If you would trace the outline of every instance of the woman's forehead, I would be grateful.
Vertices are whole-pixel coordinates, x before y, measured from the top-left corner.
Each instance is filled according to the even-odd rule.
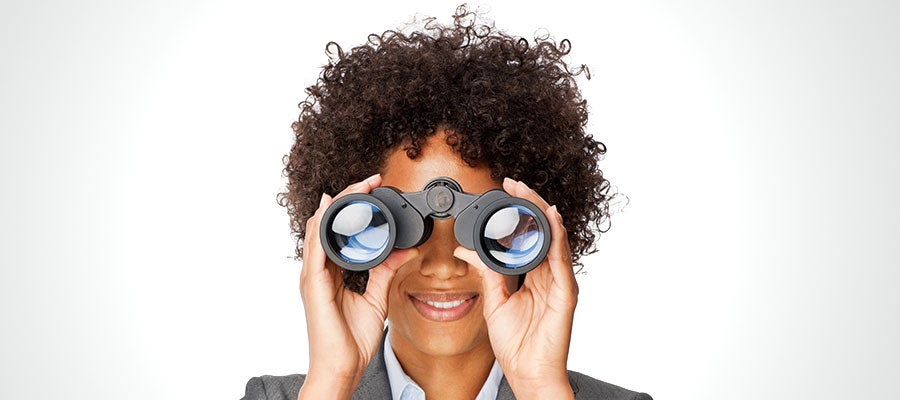
[[[474,167],[467,165],[455,151],[445,141],[445,134],[438,132],[422,143],[418,156],[414,159],[409,158],[404,150],[400,148],[392,151],[386,159],[382,173],[382,186],[392,186],[404,192],[413,192],[422,190],[425,184],[434,178],[444,176],[449,177],[457,181],[465,192],[478,194],[492,189],[501,187],[501,182],[491,179],[491,169],[485,165],[481,165]]]

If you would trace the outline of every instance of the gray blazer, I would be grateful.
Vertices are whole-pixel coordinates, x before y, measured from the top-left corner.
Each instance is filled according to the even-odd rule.
[[[246,386],[246,392],[242,400],[296,400],[300,389],[305,379],[305,375],[297,374],[285,376],[264,376],[251,378]],[[568,378],[576,399],[581,400],[653,400],[648,394],[634,392],[611,384],[603,382],[573,371],[568,371]],[[382,345],[368,365],[357,388],[352,396],[352,400],[391,400],[392,396],[384,358],[384,334]],[[515,397],[505,377],[500,382],[497,400],[515,400]]]

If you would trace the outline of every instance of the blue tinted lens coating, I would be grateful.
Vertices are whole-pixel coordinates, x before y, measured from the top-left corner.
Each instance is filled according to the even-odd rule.
[[[544,233],[540,230],[534,213],[523,206],[515,204],[511,204],[494,212],[485,225],[481,240],[488,255],[501,265],[507,268],[518,268],[529,264],[539,255],[544,240]]]
[[[357,200],[347,203],[341,210],[337,212],[332,220],[329,232],[330,236],[329,240],[343,259],[351,263],[364,263],[374,260],[386,250],[390,233],[388,223],[384,213],[371,202]]]

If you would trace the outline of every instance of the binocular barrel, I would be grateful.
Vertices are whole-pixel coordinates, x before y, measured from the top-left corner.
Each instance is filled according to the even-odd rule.
[[[463,247],[476,251],[483,262],[492,269],[505,275],[521,275],[538,266],[548,254],[551,236],[549,222],[541,210],[529,201],[511,196],[498,188],[479,195],[464,193],[457,182],[449,178],[441,177],[430,181],[421,192],[403,193],[392,187],[379,187],[366,194],[351,194],[339,198],[326,209],[320,225],[320,239],[329,259],[342,268],[357,271],[367,270],[381,264],[394,248],[403,249],[417,246],[425,242],[430,236],[434,220],[454,217],[454,236]]]

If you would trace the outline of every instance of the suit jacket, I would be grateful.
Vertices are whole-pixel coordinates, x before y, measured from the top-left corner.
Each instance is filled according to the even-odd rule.
[[[264,376],[251,378],[246,386],[246,392],[242,400],[296,400],[306,376],[301,374],[284,376]],[[568,379],[577,400],[653,400],[648,394],[634,392],[608,383],[603,382],[573,371],[568,371]],[[384,356],[384,341],[387,336],[385,333],[381,346],[365,370],[358,386],[352,396],[352,400],[391,400],[392,396]],[[512,400],[516,399],[505,377],[500,382],[497,400]]]

